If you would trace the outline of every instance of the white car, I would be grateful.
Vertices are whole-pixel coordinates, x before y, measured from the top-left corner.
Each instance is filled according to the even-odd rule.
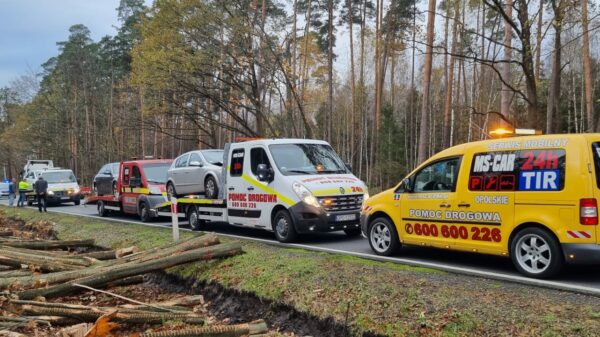
[[[223,164],[223,150],[196,150],[185,153],[174,160],[167,173],[167,182],[166,187],[168,196],[175,196],[197,194],[205,194],[206,198],[213,199],[218,198],[220,178]]]

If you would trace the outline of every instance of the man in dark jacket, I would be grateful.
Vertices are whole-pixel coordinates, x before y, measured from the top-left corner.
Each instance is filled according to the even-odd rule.
[[[40,175],[38,179],[35,183],[34,190],[36,193],[39,212],[42,212],[42,203],[44,212],[47,212],[46,206],[47,202],[47,194],[48,184],[46,180],[45,181],[41,175]]]

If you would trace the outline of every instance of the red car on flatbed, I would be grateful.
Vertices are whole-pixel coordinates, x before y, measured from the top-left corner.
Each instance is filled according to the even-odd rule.
[[[99,216],[105,216],[111,211],[115,211],[128,214],[137,214],[142,221],[146,222],[158,216],[157,206],[161,205],[167,201],[167,196],[165,187],[167,172],[172,162],[172,159],[159,159],[155,160],[137,160],[121,162],[119,165],[119,170],[117,181],[116,190],[113,189],[113,179],[97,182],[98,195],[93,195],[86,198],[85,204],[96,204]]]

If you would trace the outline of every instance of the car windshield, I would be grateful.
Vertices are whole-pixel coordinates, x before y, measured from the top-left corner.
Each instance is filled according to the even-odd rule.
[[[148,183],[161,184],[166,183],[166,178],[168,170],[172,163],[155,163],[153,164],[145,164],[142,166]]]
[[[217,164],[222,165],[223,159],[223,153],[222,149],[217,151],[202,151],[202,153],[205,159],[211,164]]]
[[[268,146],[275,162],[281,172],[285,175],[320,174],[341,173],[349,173],[344,163],[330,146],[325,144],[278,144]]]
[[[59,171],[57,172],[45,172],[40,175],[49,183],[72,183],[76,182],[76,179],[72,171]]]

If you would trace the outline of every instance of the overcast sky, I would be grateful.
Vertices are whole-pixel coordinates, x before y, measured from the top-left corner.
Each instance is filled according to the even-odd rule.
[[[0,0],[0,88],[9,85],[11,80],[15,79],[21,75],[31,72],[40,73],[41,65],[51,57],[59,54],[56,42],[67,40],[69,27],[75,24],[84,24],[90,29],[92,39],[97,41],[104,35],[114,35],[116,31],[114,27],[118,25],[116,8],[119,4],[119,0]]]

